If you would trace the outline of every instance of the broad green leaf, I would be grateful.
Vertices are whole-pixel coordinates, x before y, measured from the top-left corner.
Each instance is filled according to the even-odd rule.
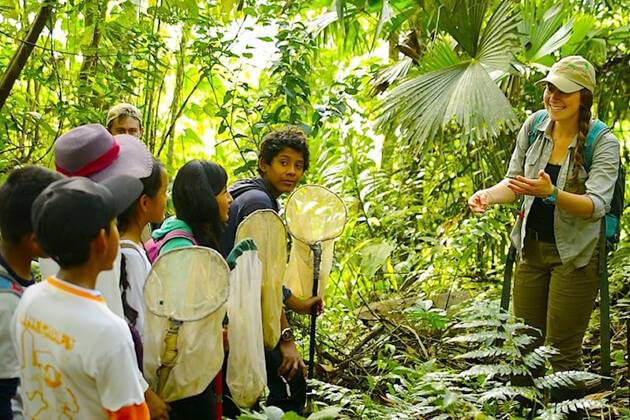
[[[323,420],[334,419],[338,417],[342,410],[342,407],[326,407],[320,411],[313,413],[306,419],[311,420]]]
[[[376,271],[382,267],[390,256],[395,247],[391,244],[383,242],[383,243],[372,244],[367,246],[360,251],[362,257],[361,262],[361,266],[362,272],[366,277],[371,278],[376,272]]]

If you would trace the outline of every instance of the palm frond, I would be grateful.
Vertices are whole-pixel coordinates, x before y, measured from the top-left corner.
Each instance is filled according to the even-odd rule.
[[[503,2],[497,8],[490,18],[485,27],[479,42],[478,55],[478,60],[484,64],[488,68],[504,71],[508,70],[512,58],[513,44],[516,35],[514,31],[519,21],[515,8],[508,2]]]
[[[380,35],[384,25],[391,20],[393,15],[393,11],[390,5],[388,0],[382,0],[382,4],[377,25],[375,31],[372,42],[371,47],[373,49],[376,43],[376,41]]]
[[[460,59],[455,51],[456,43],[451,37],[445,36],[440,37],[430,44],[426,51],[420,60],[419,65],[422,72],[429,72],[438,70],[460,64],[462,60]]]
[[[334,11],[327,11],[318,16],[314,19],[308,23],[307,28],[310,33],[315,37],[319,36],[327,27],[334,23],[338,21],[338,14]]]
[[[406,80],[388,94],[383,101],[382,112],[377,119],[381,126],[388,125],[399,127],[403,137],[412,143],[420,153],[426,140],[435,138],[441,130],[454,125],[462,130],[466,139],[477,139],[497,136],[504,127],[513,128],[515,116],[509,102],[488,73],[488,69],[506,69],[510,62],[514,29],[517,23],[512,2],[505,0],[496,9],[481,32],[480,14],[487,9],[486,2],[467,0],[443,0],[442,5],[448,18],[442,22],[459,46],[473,56],[471,60],[461,61],[452,48],[442,40],[433,49],[428,48],[434,55],[423,57],[421,67],[433,70]]]
[[[377,91],[381,91],[388,86],[394,83],[398,80],[407,76],[413,64],[413,59],[409,57],[405,57],[392,65],[384,68],[377,73],[373,82]]]
[[[539,2],[535,0],[530,0],[522,2],[521,9],[523,20],[519,27],[519,32],[527,36],[527,41],[525,47],[525,58],[530,62],[535,62],[561,48],[571,37],[572,21],[563,24],[566,18],[567,9],[562,2],[549,1]]]
[[[440,26],[446,30],[471,57],[476,57],[479,45],[479,41],[483,20],[490,3],[488,0],[439,0],[440,8],[444,9],[440,12]]]

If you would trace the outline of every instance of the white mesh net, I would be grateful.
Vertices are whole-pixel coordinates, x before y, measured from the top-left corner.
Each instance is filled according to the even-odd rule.
[[[280,336],[280,319],[283,307],[282,298],[282,286],[287,258],[286,248],[287,244],[286,230],[284,224],[278,215],[272,210],[258,210],[249,215],[239,224],[236,234],[236,242],[249,238],[254,240],[258,249],[259,257],[262,264],[262,278],[261,299],[264,342],[266,348],[273,349],[278,343]]]
[[[227,307],[226,303],[229,291],[229,268],[221,255],[212,249],[201,247],[185,247],[168,252],[157,259],[146,281],[144,291],[146,303],[144,345],[144,373],[149,384],[166,401],[172,401],[199,394],[207,387],[221,368],[224,359],[222,325]]]
[[[267,384],[266,375],[261,312],[261,293],[262,265],[259,259],[255,243],[251,240],[246,240],[238,243],[228,258],[232,270],[230,277],[230,296],[228,302],[228,315],[229,321],[228,336],[230,347],[227,366],[226,379],[234,402],[241,407],[252,407],[257,401]]]
[[[317,295],[323,296],[332,266],[334,246],[334,239],[341,235],[345,225],[347,214],[346,208],[342,200],[334,193],[323,187],[315,185],[306,185],[295,191],[288,199],[285,210],[285,215],[290,233],[293,239],[289,261],[285,274],[285,282],[295,295],[302,297],[310,297],[313,292],[314,253],[311,246],[319,242],[321,246],[321,262],[319,268],[319,278]]]

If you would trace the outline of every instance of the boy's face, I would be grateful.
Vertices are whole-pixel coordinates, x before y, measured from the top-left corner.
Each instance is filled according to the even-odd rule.
[[[301,152],[289,147],[285,147],[272,159],[271,164],[267,164],[263,159],[260,159],[259,166],[263,174],[263,178],[270,184],[273,190],[272,193],[277,197],[284,193],[292,192],[304,174],[304,158]]]

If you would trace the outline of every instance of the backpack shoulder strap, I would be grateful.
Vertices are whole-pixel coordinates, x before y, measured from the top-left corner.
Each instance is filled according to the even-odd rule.
[[[182,229],[176,229],[169,232],[157,242],[161,243],[162,245],[172,239],[179,238],[184,238],[189,240],[195,245],[197,245],[197,242],[194,237],[192,233]]]
[[[531,125],[528,134],[528,143],[530,147],[535,141],[538,137],[539,129],[547,120],[547,110],[539,110],[534,115],[534,120]]]
[[[143,256],[140,250],[135,246],[128,242],[126,242],[120,241],[120,245],[121,249],[129,249],[134,251],[140,255],[141,256]],[[144,256],[146,257],[146,253]]]
[[[592,163],[594,147],[596,142],[605,132],[609,131],[607,125],[598,119],[597,119],[593,121],[591,128],[590,127],[585,143],[584,156],[585,170],[590,171]]]

